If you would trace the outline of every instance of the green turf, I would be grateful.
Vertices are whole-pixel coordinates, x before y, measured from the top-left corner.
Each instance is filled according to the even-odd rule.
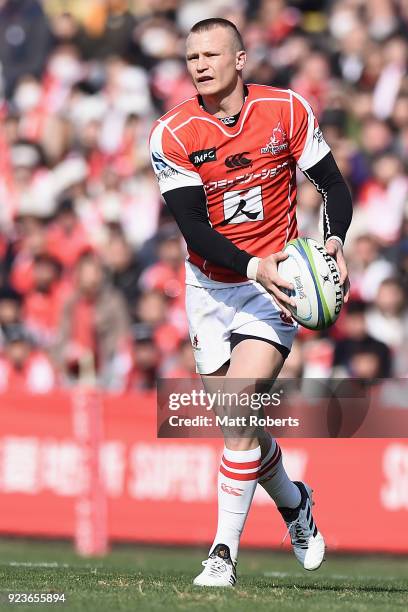
[[[239,612],[277,611],[281,612],[312,611],[337,611],[347,612],[408,610],[408,558],[362,557],[343,557],[331,555],[319,572],[305,573],[290,554],[242,551],[238,567],[239,583],[235,589],[201,589],[191,586],[192,578],[198,573],[205,551],[186,549],[162,549],[142,547],[128,547],[116,548],[105,559],[82,559],[76,556],[68,544],[31,542],[16,540],[0,540],[0,608],[6,610],[53,610],[57,609],[90,612],[114,612],[118,610],[135,611],[175,610]],[[8,592],[65,593],[67,604],[34,605],[11,605],[5,603]],[[53,563],[55,567],[44,567],[46,563]]]

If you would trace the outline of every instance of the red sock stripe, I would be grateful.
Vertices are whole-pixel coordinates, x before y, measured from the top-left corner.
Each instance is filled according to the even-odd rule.
[[[278,444],[277,446],[274,453],[274,454],[268,463],[263,467],[261,469],[259,473],[259,477],[261,477],[267,473],[273,467],[278,463],[281,458],[282,453],[280,448]]]
[[[256,468],[261,466],[261,459],[249,462],[233,462],[226,459],[224,455],[223,454],[222,461],[228,468],[243,470]]]
[[[223,465],[220,465],[220,472],[225,476],[234,480],[242,481],[246,481],[255,480],[258,478],[258,472],[246,473],[239,473],[231,472],[225,468],[224,467]]]
[[[271,462],[275,461],[276,458],[279,452],[280,448],[277,442],[276,442],[274,451],[272,455],[263,466],[262,464],[260,469],[261,471],[263,470],[269,466]]]

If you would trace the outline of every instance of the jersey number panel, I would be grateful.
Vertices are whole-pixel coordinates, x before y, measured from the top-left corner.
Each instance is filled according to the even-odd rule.
[[[238,224],[246,222],[256,222],[264,220],[264,209],[262,195],[262,186],[258,186],[245,190],[225,192],[223,200],[224,216],[224,220],[220,225]]]

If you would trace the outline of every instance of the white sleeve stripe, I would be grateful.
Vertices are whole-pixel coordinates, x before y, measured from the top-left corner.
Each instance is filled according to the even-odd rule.
[[[196,95],[193,96],[181,102],[168,111],[168,113],[171,113],[181,106],[185,105],[188,102],[196,98]],[[164,119],[163,116],[156,120],[160,123],[164,123],[168,120],[166,119]],[[173,117],[175,116],[179,113],[176,113],[176,115],[172,115]]]
[[[187,156],[188,156],[187,150],[186,149],[184,145],[178,138],[175,134],[173,130],[167,125],[166,126],[167,130],[169,131],[172,136],[176,141],[183,149]]]
[[[292,92],[294,97],[298,99],[305,109],[307,113],[307,132],[302,152],[297,161],[298,168],[303,172],[317,163],[328,153],[330,152],[330,148],[325,141],[322,134],[320,134],[314,132],[320,128],[315,128],[315,117],[309,103],[301,96],[295,92]]]
[[[163,151],[162,140],[164,129],[169,129],[169,132],[172,133],[168,127],[167,122],[161,121],[152,132],[150,143],[151,155],[153,168],[159,184],[160,190],[162,194],[170,190],[188,186],[202,186],[202,180],[198,172],[185,168],[167,157]]]
[[[305,98],[304,98],[299,94],[296,92],[292,90],[288,90],[291,92],[292,96],[295,96],[301,103],[304,107],[308,114],[313,111],[310,105]]]
[[[324,140],[323,146],[319,147],[319,153],[312,158],[308,157],[306,161],[306,156],[301,160],[303,153],[297,164],[301,171],[304,172],[309,169],[315,165],[325,157],[331,150]]]

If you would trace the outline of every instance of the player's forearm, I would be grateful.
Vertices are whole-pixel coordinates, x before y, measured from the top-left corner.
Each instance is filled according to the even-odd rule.
[[[325,241],[331,236],[337,236],[344,242],[352,217],[352,202],[351,195],[346,183],[343,178],[331,153],[329,153],[320,162],[303,173],[313,182],[319,192],[323,195],[324,205],[323,215],[324,231],[324,237]]]
[[[211,227],[208,218],[205,192],[202,187],[185,187],[166,192],[163,196],[179,227],[186,241],[188,247],[197,254],[212,263],[234,271],[242,276],[247,276],[247,268],[252,256],[234,245],[231,241]]]

